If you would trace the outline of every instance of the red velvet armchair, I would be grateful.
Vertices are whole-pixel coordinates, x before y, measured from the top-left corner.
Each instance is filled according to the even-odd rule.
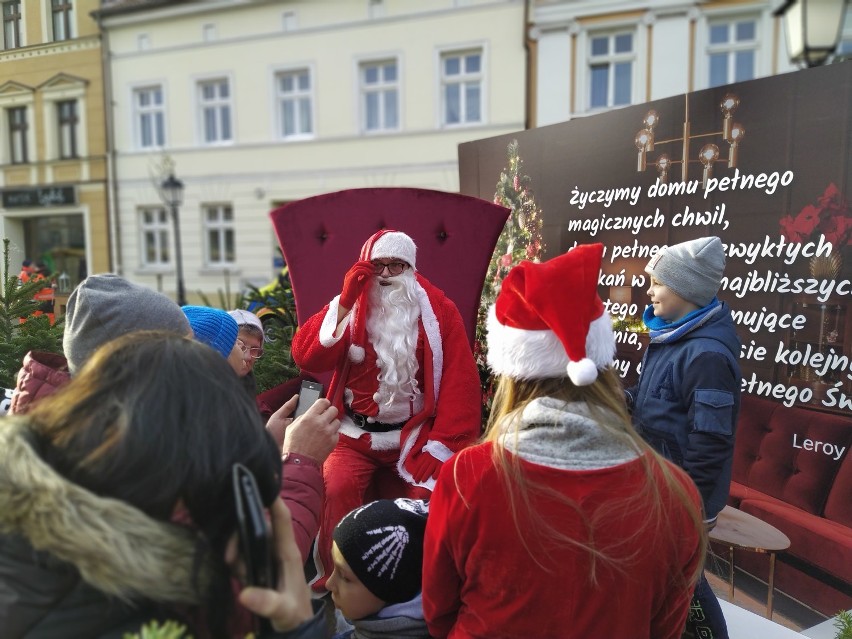
[[[344,274],[358,258],[362,244],[376,231],[385,228],[402,231],[411,236],[417,246],[417,265],[420,272],[455,302],[463,319],[471,346],[474,342],[477,317],[483,283],[494,247],[509,215],[509,209],[471,196],[415,188],[365,188],[347,190],[320,195],[283,205],[270,213],[272,224],[288,268],[300,324],[340,293]],[[297,391],[300,381],[294,380],[287,388],[272,389],[259,398],[262,412],[273,411]]]

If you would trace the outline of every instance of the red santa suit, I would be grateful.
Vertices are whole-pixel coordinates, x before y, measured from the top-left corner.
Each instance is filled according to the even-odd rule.
[[[421,455],[430,455],[443,463],[460,449],[474,442],[480,434],[481,410],[479,378],[462,320],[455,304],[439,289],[417,273],[414,288],[421,315],[418,322],[416,387],[419,391],[410,402],[376,402],[382,391],[379,381],[380,368],[375,350],[366,330],[366,299],[355,304],[341,332],[338,328],[339,296],[303,325],[293,338],[292,351],[295,362],[304,370],[315,374],[334,370],[327,396],[341,412],[340,442],[323,466],[326,494],[319,540],[320,561],[330,574],[331,532],[336,524],[349,512],[363,503],[377,469],[389,466],[403,481],[394,490],[405,494],[390,494],[383,485],[382,497],[428,498],[436,480],[430,477],[420,482],[413,480],[412,471]],[[368,432],[374,427],[382,428],[382,424],[398,426],[387,432]]]

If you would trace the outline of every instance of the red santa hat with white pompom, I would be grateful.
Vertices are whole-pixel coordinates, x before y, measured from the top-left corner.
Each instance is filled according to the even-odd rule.
[[[615,343],[611,321],[597,293],[597,288],[603,250],[603,244],[578,245],[564,254],[542,263],[524,261],[512,269],[504,280],[494,305],[490,308],[487,326],[488,363],[494,374],[525,380],[567,377],[577,386],[589,385],[597,379],[598,371],[610,366],[615,356]]]

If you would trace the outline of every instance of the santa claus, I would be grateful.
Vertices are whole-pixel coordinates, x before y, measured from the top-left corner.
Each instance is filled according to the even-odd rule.
[[[462,320],[455,303],[416,271],[416,246],[408,234],[384,229],[371,236],[362,248],[360,258],[346,273],[341,294],[297,330],[292,345],[293,358],[303,370],[315,373],[334,371],[327,395],[341,412],[340,442],[324,463],[325,501],[318,543],[319,557],[327,575],[330,571],[331,531],[349,511],[363,504],[380,468],[391,468],[403,481],[377,488],[382,497],[429,498],[441,464],[462,448],[474,442],[480,434],[481,406],[478,374]],[[325,584],[322,576],[315,587]]]

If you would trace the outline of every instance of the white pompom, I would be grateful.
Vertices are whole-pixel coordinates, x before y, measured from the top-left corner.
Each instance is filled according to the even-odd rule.
[[[356,345],[352,344],[349,349],[349,356],[350,360],[354,363],[359,364],[363,362],[365,357],[365,349],[361,346]]]
[[[591,359],[587,358],[581,360],[576,362],[572,361],[567,365],[567,373],[570,380],[577,386],[584,386],[593,383],[597,378],[597,367]]]

